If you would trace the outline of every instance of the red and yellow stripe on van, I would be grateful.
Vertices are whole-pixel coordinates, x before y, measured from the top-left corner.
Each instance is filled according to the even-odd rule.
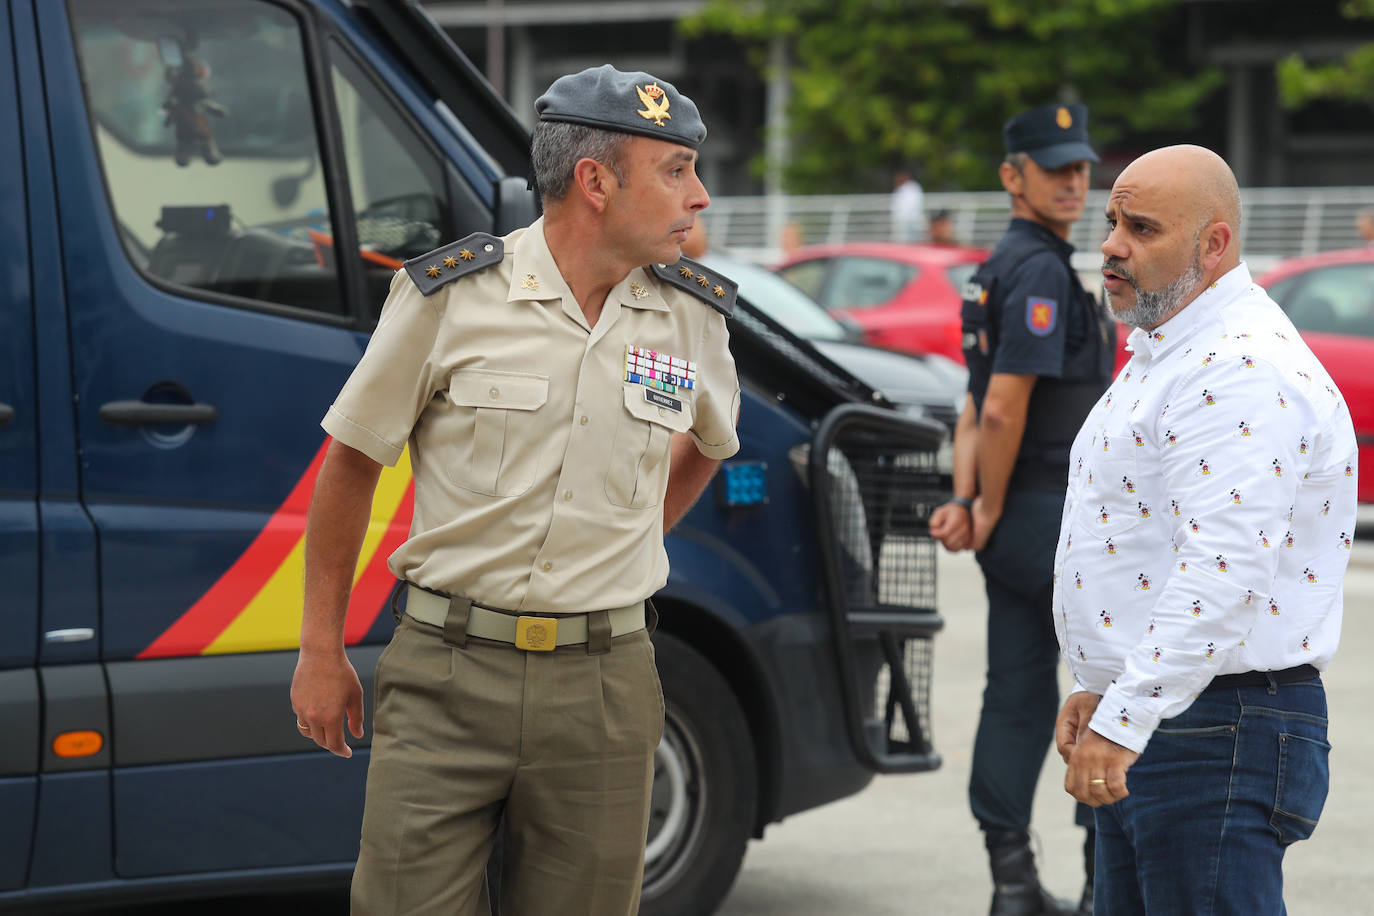
[[[197,602],[140,654],[139,658],[240,653],[292,649],[298,647],[303,604],[304,536],[306,516],[313,489],[328,446],[327,438],[303,476],[244,553]],[[395,581],[386,564],[387,557],[406,539],[413,510],[414,489],[408,453],[404,452],[395,467],[382,469],[373,503],[370,521],[360,555],[345,627],[345,644],[358,644],[375,622]]]

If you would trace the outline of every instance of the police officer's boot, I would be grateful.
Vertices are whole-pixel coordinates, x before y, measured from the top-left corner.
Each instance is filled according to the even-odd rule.
[[[1075,916],[1093,916],[1095,853],[1095,830],[1089,828],[1086,833],[1084,849],[1084,858],[1086,877],[1084,889]]]
[[[988,831],[984,836],[989,855],[994,887],[990,916],[1066,916],[1075,912],[1073,907],[1058,900],[1041,886],[1030,845],[1028,833],[1019,831]]]

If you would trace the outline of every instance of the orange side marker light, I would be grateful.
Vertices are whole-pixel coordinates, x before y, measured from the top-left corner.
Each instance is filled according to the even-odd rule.
[[[53,740],[53,750],[56,756],[63,758],[74,758],[91,756],[99,753],[103,746],[103,737],[99,732],[90,730],[83,730],[62,733]]]

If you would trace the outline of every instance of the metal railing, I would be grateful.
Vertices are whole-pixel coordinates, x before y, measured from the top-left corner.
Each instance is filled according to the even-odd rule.
[[[715,197],[706,215],[712,242],[741,256],[767,264],[781,256],[780,241],[783,227],[795,223],[805,244],[892,240],[890,202],[888,194],[765,197]],[[1282,258],[1362,245],[1356,226],[1356,215],[1363,207],[1374,206],[1374,186],[1304,188],[1259,188],[1242,190],[1241,249],[1252,266],[1263,266]],[[944,209],[951,212],[956,238],[965,244],[991,248],[1004,232],[1009,216],[1008,198],[1004,192],[926,192],[925,212]],[[1091,191],[1084,217],[1075,225],[1070,239],[1081,257],[1094,260],[1107,229],[1102,215],[1108,195],[1106,190]]]

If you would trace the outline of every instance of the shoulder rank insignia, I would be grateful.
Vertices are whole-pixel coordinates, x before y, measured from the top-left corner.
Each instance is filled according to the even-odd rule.
[[[448,283],[463,276],[500,262],[505,256],[501,239],[483,232],[476,232],[469,236],[416,258],[406,260],[403,265],[409,276],[423,295],[430,295]]]
[[[703,300],[728,318],[732,317],[737,296],[737,284],[717,272],[708,269],[702,264],[684,256],[677,263],[669,265],[659,264],[652,265],[652,271],[658,278]]]

